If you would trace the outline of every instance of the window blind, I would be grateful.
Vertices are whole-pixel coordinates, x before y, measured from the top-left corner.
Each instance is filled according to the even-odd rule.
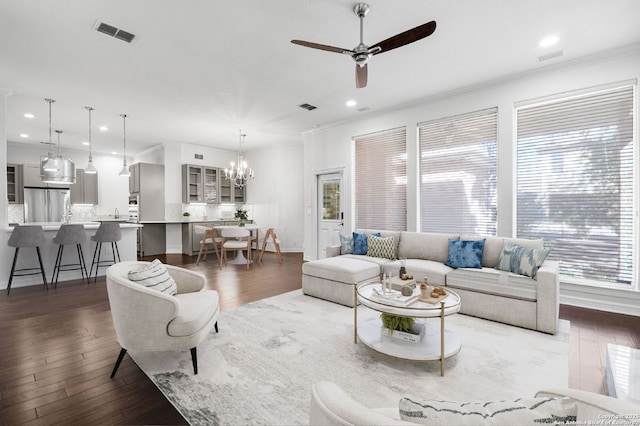
[[[395,230],[406,230],[406,185],[407,181],[406,168],[406,129],[402,128],[354,138],[355,144],[355,228]]]
[[[549,258],[561,261],[561,273],[582,279],[631,284],[633,276],[634,182],[636,171],[634,164],[633,106],[634,86],[625,86],[517,109],[517,233],[519,237],[544,238],[546,245],[552,248]]]
[[[421,232],[433,232],[458,233],[481,235],[496,235],[496,225],[497,113],[497,107],[467,114],[425,122],[418,125],[420,149],[420,216]]]

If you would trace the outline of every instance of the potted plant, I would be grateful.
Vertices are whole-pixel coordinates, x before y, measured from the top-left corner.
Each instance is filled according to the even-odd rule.
[[[395,331],[409,332],[415,323],[415,318],[411,317],[399,316],[387,313],[382,313],[380,317],[382,321],[383,327],[387,329],[390,336]]]
[[[247,210],[242,209],[238,208],[235,213],[235,218],[239,220],[240,221],[239,226],[242,227],[245,225],[244,221],[248,220],[248,214]]]

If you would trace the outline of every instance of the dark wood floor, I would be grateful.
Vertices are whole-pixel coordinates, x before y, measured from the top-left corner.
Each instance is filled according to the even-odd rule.
[[[109,375],[119,350],[112,325],[104,278],[91,285],[77,281],[60,283],[57,289],[46,291],[40,286],[13,289],[9,297],[5,291],[0,292],[0,424],[54,425],[58,424],[182,424],[187,423],[127,355],[114,380]],[[640,318],[605,313],[562,305],[561,317],[571,321],[569,387],[604,393],[604,347],[608,342],[640,348]],[[283,263],[279,264],[274,254],[265,254],[263,264],[254,266],[248,272],[245,268],[232,266],[219,270],[214,255],[205,263],[195,264],[195,258],[179,255],[158,256],[165,262],[200,271],[208,277],[208,287],[220,292],[221,308],[225,309],[300,288],[302,256],[298,254],[285,254]]]

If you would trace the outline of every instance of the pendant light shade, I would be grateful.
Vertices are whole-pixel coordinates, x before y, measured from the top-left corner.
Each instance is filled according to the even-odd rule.
[[[48,98],[44,100],[49,103],[49,151],[46,157],[41,157],[40,164],[40,175],[42,182],[47,183],[70,184],[74,184],[76,181],[76,176],[75,165],[73,161],[67,158],[62,157],[60,150],[60,138],[61,130],[55,130],[58,134],[57,155],[54,156],[51,151],[51,106],[54,100]]]
[[[120,115],[123,119],[123,166],[119,174],[119,175],[124,177],[128,177],[130,176],[130,172],[127,164],[126,155],[126,119],[127,115],[126,114],[122,114]]]
[[[86,106],[85,109],[87,109],[89,113],[89,151],[88,164],[84,171],[84,173],[91,174],[96,174],[97,170],[94,165],[92,159],[92,136],[91,117],[91,113],[94,109],[92,107]]]

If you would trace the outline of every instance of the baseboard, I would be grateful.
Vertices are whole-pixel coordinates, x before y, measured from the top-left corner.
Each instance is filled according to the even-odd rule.
[[[568,305],[609,312],[636,316],[640,316],[640,292],[624,289],[618,289],[590,286],[582,284],[566,283],[560,283],[560,303]]]

